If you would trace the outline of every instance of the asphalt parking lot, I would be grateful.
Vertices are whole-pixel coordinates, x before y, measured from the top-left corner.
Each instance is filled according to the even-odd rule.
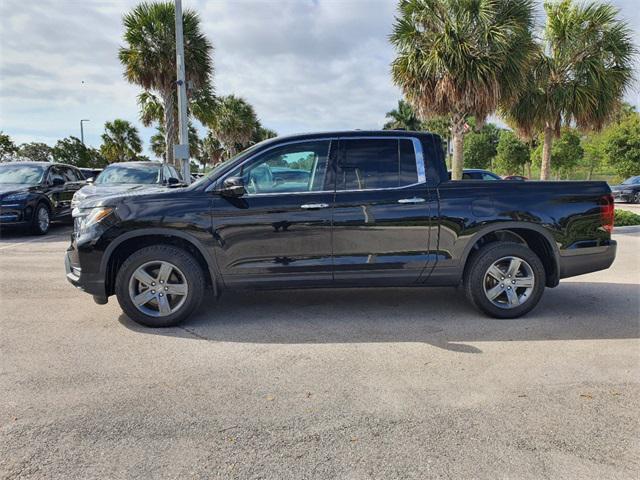
[[[194,319],[179,328],[152,330],[135,325],[123,316],[115,300],[99,307],[87,295],[71,287],[64,278],[63,257],[70,229],[63,225],[42,238],[8,234],[0,242],[0,478],[325,478],[329,479],[400,478],[593,478],[620,479],[635,478],[640,468],[640,233],[617,234],[619,256],[611,270],[564,281],[559,288],[547,291],[539,307],[524,319],[507,321],[484,318],[471,308],[456,289],[331,290],[225,294],[219,302],[209,301]]]

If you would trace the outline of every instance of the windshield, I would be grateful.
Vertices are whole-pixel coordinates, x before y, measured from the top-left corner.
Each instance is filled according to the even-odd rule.
[[[161,165],[129,165],[122,164],[108,167],[97,177],[95,184],[152,184],[159,183],[159,173],[161,169]]]
[[[35,185],[41,182],[45,169],[44,167],[37,165],[3,164],[5,165],[0,166],[0,184],[20,184]]]
[[[640,184],[640,176],[637,176],[626,179],[622,184],[625,185],[633,185]]]

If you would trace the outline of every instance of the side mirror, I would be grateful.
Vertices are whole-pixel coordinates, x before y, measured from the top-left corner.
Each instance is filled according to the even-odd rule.
[[[61,186],[65,184],[65,182],[63,179],[59,178],[54,178],[52,181],[52,185],[55,186]]]
[[[95,179],[94,177],[91,177],[89,178],[85,181],[89,184],[90,184],[94,183]]]
[[[174,177],[169,177],[166,182],[169,185],[176,185],[180,183],[180,180]]]
[[[238,197],[242,196],[245,192],[244,182],[241,177],[230,177],[224,180],[220,193],[225,196],[232,197]]]

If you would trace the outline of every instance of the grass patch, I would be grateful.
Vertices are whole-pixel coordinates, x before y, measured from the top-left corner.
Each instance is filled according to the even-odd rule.
[[[629,226],[640,225],[640,215],[626,210],[615,209],[614,226]]]

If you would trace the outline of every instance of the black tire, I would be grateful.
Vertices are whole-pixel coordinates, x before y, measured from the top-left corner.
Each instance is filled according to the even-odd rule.
[[[516,318],[524,315],[533,309],[538,303],[544,291],[546,278],[544,266],[538,256],[526,246],[517,243],[507,242],[495,242],[485,246],[471,256],[466,271],[464,281],[465,293],[470,302],[478,309],[489,316],[503,319]],[[507,257],[513,257],[525,261],[529,266],[534,279],[534,284],[528,294],[526,289],[520,288],[514,291],[522,303],[517,306],[510,307],[506,305],[508,301],[506,293],[496,299],[496,303],[502,303],[503,306],[498,306],[488,298],[486,281],[491,281],[494,277],[487,277],[489,267]],[[505,278],[505,284],[508,285],[509,280]],[[495,288],[501,282],[496,282]],[[522,292],[518,296],[517,291]]]
[[[48,207],[45,203],[39,203],[36,207],[33,213],[30,227],[29,229],[32,234],[37,235],[45,235],[49,230],[51,220],[50,217],[50,211]],[[40,222],[40,216],[46,214],[47,221],[45,225]]]
[[[192,255],[180,248],[168,245],[153,245],[139,250],[134,253],[124,262],[119,270],[116,278],[115,291],[119,304],[126,315],[135,322],[153,328],[175,326],[190,316],[199,306],[203,298],[205,289],[205,279],[202,268]],[[157,262],[168,262],[178,268],[187,285],[188,291],[182,304],[176,311],[164,316],[153,316],[146,314],[135,305],[130,295],[130,284],[133,275],[138,268],[148,263]]]

